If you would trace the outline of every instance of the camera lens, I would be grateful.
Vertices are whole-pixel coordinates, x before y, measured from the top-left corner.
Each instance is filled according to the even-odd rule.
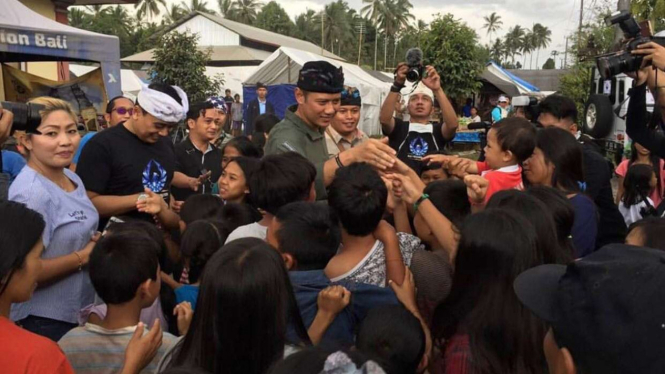
[[[410,82],[416,82],[420,79],[420,75],[418,69],[416,68],[410,68],[406,75],[406,79]]]
[[[0,103],[4,109],[13,113],[14,117],[12,125],[12,131],[19,130],[24,131],[37,129],[41,123],[41,117],[39,111],[44,109],[43,105],[27,103],[9,102],[2,101]]]

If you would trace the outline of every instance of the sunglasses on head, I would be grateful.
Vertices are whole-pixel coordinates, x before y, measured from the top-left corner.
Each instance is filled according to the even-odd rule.
[[[120,108],[115,108],[112,110],[116,112],[120,115],[127,115],[125,114],[133,115],[134,108],[130,108],[118,107]]]

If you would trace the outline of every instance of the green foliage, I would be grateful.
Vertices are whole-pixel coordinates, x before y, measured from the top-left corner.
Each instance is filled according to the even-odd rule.
[[[561,77],[560,84],[560,93],[574,100],[576,104],[579,113],[584,113],[584,106],[589,97],[590,89],[591,70],[589,66],[585,64],[578,64],[573,67],[569,73]]]
[[[219,93],[224,82],[220,76],[211,79],[205,75],[205,67],[212,51],[200,51],[197,47],[198,36],[174,31],[165,35],[159,40],[154,52],[155,62],[148,73],[152,78],[152,82],[160,82],[181,87],[187,94],[190,102],[202,101],[211,96]]]
[[[665,0],[632,0],[631,5],[631,11],[639,20],[651,20],[654,28],[654,32],[658,32],[665,29]]]
[[[430,30],[423,36],[422,47],[426,64],[433,65],[441,75],[442,86],[448,95],[453,98],[468,97],[479,89],[482,85],[474,78],[480,75],[484,68],[485,61],[478,61],[480,55],[477,36],[474,30],[451,14],[447,14],[443,16],[439,15],[430,25]]]
[[[543,65],[542,69],[546,69],[547,70],[552,69],[556,69],[555,62],[552,58],[548,58],[544,65]]]
[[[271,1],[264,5],[258,14],[255,21],[254,26],[267,30],[290,36],[294,34],[295,30],[295,26],[284,9],[275,1]]]

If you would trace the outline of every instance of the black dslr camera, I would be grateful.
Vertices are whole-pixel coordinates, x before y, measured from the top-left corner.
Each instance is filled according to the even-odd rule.
[[[642,28],[629,11],[617,11],[606,18],[605,21],[608,26],[619,25],[624,35],[624,39],[627,40],[620,53],[615,52],[606,54],[596,57],[596,61],[599,72],[603,79],[609,79],[614,76],[623,73],[630,72],[634,72],[640,69],[643,61],[643,56],[631,54],[638,46],[652,41],[665,46],[665,38],[652,36],[650,27]]]
[[[417,48],[412,48],[407,51],[406,56],[406,63],[409,69],[406,74],[406,79],[410,82],[414,83],[418,82],[424,78],[425,74],[425,68],[423,62],[423,53],[421,49]]]
[[[13,113],[14,116],[12,126],[12,133],[16,130],[26,131],[28,129],[36,129],[41,123],[41,118],[40,111],[44,109],[44,106],[39,104],[25,103],[1,101],[2,108]]]

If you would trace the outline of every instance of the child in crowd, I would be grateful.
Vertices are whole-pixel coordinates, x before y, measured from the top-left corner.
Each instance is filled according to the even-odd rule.
[[[259,211],[253,207],[247,204],[230,203],[226,203],[219,213],[218,217],[214,219],[222,222],[227,232],[231,233],[239,227],[260,221],[263,217]]]
[[[649,197],[653,191],[657,186],[657,179],[652,166],[645,164],[634,164],[630,166],[623,182],[623,194],[619,206],[619,210],[623,217],[627,226],[648,216],[656,214],[653,200]]]
[[[654,189],[649,196],[653,202],[654,207],[659,206],[665,195],[665,161],[652,153],[638,143],[631,141],[631,148],[630,159],[624,160],[617,166],[615,173],[618,177],[618,190],[616,194],[616,202],[619,206],[624,194],[623,183],[629,168],[635,164],[644,164],[652,166],[657,178],[657,188]]]
[[[429,163],[438,162],[442,163],[450,169],[460,169],[465,173],[471,174],[464,178],[469,190],[469,196],[473,204],[477,206],[486,204],[495,192],[506,189],[524,189],[521,164],[532,155],[536,144],[536,128],[525,118],[511,117],[494,124],[487,134],[487,145],[485,149],[485,162],[478,162],[453,156],[435,155],[426,156],[423,160]]]
[[[162,280],[175,291],[176,303],[189,302],[194,310],[196,309],[200,279],[206,264],[215,252],[222,247],[228,234],[222,222],[210,220],[199,220],[192,223],[186,230],[182,238],[180,248],[183,257],[184,267],[187,271],[189,284],[183,284],[176,282],[169,276],[162,275]]]
[[[425,185],[428,185],[433,182],[440,180],[445,180],[449,178],[447,171],[443,169],[443,164],[434,162],[436,163],[426,164],[422,166],[420,178]]]
[[[322,310],[323,302],[327,308],[330,303],[322,298],[334,291],[329,289],[331,282],[325,275],[324,270],[329,261],[338,251],[341,240],[341,234],[339,224],[335,216],[330,214],[329,208],[325,205],[305,202],[293,202],[281,208],[268,229],[267,241],[276,248],[282,257],[288,270],[303,321],[308,328],[312,341],[330,347],[352,347],[358,324],[364,319],[369,309],[382,305],[392,305],[398,303],[394,293],[389,289],[366,284],[350,282],[337,282],[344,296],[351,291],[354,302],[338,310],[330,307],[334,313]]]
[[[224,145],[222,149],[222,168],[225,168],[229,161],[240,156],[259,159],[263,156],[263,150],[255,146],[248,137],[242,136],[234,138]]]
[[[191,195],[182,205],[180,212],[180,233],[184,233],[188,225],[197,220],[206,219],[219,219],[220,213],[224,206],[224,201],[219,196],[208,194]]]
[[[71,330],[58,343],[77,373],[114,373],[121,367],[124,357],[123,351],[130,340],[139,321],[141,310],[152,305],[159,294],[161,282],[158,255],[160,249],[156,242],[146,235],[138,235],[126,233],[117,233],[100,240],[90,256],[90,277],[96,292],[106,302],[108,310],[106,316],[100,325],[88,324]],[[174,313],[178,315],[178,322],[181,332],[186,332],[192,317],[191,307],[185,304],[177,306]],[[165,332],[163,336],[163,344],[158,354],[146,369],[150,373],[156,372],[156,365],[163,354],[167,350],[175,343],[176,339],[173,335]]]
[[[258,159],[240,156],[235,158],[228,162],[221,175],[218,181],[218,191],[219,195],[225,202],[242,203],[250,203],[249,198],[249,181],[251,174],[259,163]]]
[[[269,113],[264,114],[260,115],[255,119],[254,126],[254,133],[250,137],[251,140],[257,148],[263,150],[267,141],[270,132],[275,125],[280,122],[279,117]]]
[[[241,238],[253,237],[265,240],[267,229],[278,209],[289,203],[297,201],[316,201],[316,195],[314,187],[316,172],[314,165],[301,155],[294,152],[288,152],[283,154],[266,156],[260,161],[250,178],[250,198],[257,208],[263,211],[263,218],[258,222],[239,227],[228,236],[226,243]]]
[[[663,250],[665,251],[665,235],[662,234],[665,232],[665,218],[648,217],[632,224],[629,228],[629,231],[626,240],[626,244],[637,246]]]
[[[421,240],[410,234],[400,233],[396,235],[394,229],[382,219],[386,208],[388,192],[385,183],[374,169],[365,163],[358,163],[337,170],[335,177],[329,188],[328,201],[332,211],[339,217],[342,228],[342,246],[338,254],[334,256],[325,269],[326,274],[333,282],[348,280],[385,287],[388,278],[399,284],[403,281],[404,265],[409,266],[414,252],[422,248]]]

